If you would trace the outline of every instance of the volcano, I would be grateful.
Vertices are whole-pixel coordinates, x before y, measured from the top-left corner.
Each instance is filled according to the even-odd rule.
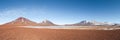
[[[73,24],[68,24],[66,25],[75,26],[99,26],[97,25],[102,26],[109,26],[114,25],[114,24],[106,22],[101,22],[93,21],[89,21],[83,20],[83,21]]]
[[[37,23],[32,21],[28,19],[23,17],[20,17],[15,20],[10,22],[9,22],[5,24],[2,25],[4,26],[33,26],[37,25]]]
[[[55,26],[55,24],[48,20],[45,20],[40,23],[38,24],[41,26]]]

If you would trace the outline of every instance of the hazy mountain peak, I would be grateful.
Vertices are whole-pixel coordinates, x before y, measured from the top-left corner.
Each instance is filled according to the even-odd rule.
[[[113,24],[106,22],[99,22],[94,20],[90,21],[84,20],[82,21],[71,25],[79,26],[80,25],[89,25],[87,26],[92,25],[113,25]]]
[[[50,22],[50,21],[46,19],[46,20],[41,21],[45,23],[49,22]]]
[[[40,24],[40,25],[45,26],[51,26],[55,25],[55,24],[48,20],[43,20]]]
[[[47,20],[43,20],[42,23],[54,24],[52,22],[46,19]]]
[[[23,17],[19,17],[19,18],[14,21],[26,22],[24,21],[29,21],[29,19]]]
[[[5,24],[3,25],[12,25],[19,26],[32,25],[37,25],[37,23],[32,21],[28,19],[23,17],[21,17],[17,18],[17,19],[12,21]]]

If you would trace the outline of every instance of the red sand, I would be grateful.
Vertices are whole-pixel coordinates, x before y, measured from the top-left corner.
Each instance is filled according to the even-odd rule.
[[[25,28],[11,28],[13,27],[9,28],[5,27],[6,28],[2,27],[4,28],[0,28],[0,40],[120,40],[120,30],[111,30],[113,31],[109,30],[73,30],[71,29],[72,30],[68,29],[70,30],[66,29],[39,29]]]

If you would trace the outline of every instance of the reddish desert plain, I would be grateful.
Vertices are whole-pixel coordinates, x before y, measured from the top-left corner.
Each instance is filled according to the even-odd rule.
[[[10,26],[12,27],[8,26],[10,27],[0,27],[0,40],[120,40],[120,30],[84,30],[70,29],[55,29],[41,28],[30,28],[16,27]]]

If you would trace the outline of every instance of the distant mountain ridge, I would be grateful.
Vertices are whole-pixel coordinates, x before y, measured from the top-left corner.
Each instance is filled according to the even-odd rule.
[[[23,17],[21,17],[17,18],[17,19],[7,23],[2,25],[3,26],[55,26],[55,24],[48,20],[46,20],[41,23],[37,23],[32,21],[28,19]]]
[[[107,26],[110,25],[108,26],[113,25],[114,25],[114,24],[106,22],[101,22],[93,21],[89,21],[83,20],[83,21],[73,24],[67,24],[70,26],[99,26],[97,25]]]
[[[55,24],[48,20],[45,20],[39,23],[34,22],[28,19],[23,17],[21,17],[17,18],[17,19],[12,21],[5,24],[2,25],[5,26],[7,25],[8,26],[57,26],[59,25]],[[92,21],[88,21],[84,20],[82,21],[77,23],[71,24],[67,24],[63,26],[96,26],[100,25],[105,26],[112,26],[112,25],[116,26],[115,24],[106,22],[102,22]],[[117,24],[118,27],[120,25],[118,24]]]

